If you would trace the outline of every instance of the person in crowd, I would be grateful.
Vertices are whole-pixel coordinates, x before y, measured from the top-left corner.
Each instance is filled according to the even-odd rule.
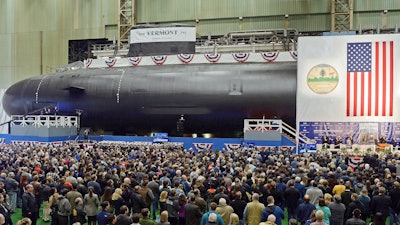
[[[103,194],[100,198],[100,202],[102,203],[106,201],[110,203],[111,202],[112,202],[113,189],[111,187],[107,186],[104,188],[104,192]],[[111,203],[108,208],[109,209],[107,209],[110,214],[114,212],[114,207]]]
[[[79,197],[75,199],[75,204],[73,213],[72,222],[78,222],[82,224],[85,224],[87,221],[86,217],[86,213],[84,209],[83,200],[83,199]]]
[[[160,211],[166,211],[167,209],[166,201],[168,197],[168,193],[170,193],[166,191],[162,191],[160,194],[159,203],[160,207]]]
[[[170,225],[170,222],[168,220],[169,216],[167,211],[164,211],[160,213],[160,219],[159,223],[158,221],[156,225]]]
[[[139,223],[140,219],[139,215],[135,214],[133,216],[132,214],[131,221],[132,219],[132,224],[130,225],[141,225]]]
[[[367,214],[366,216],[365,210],[365,206],[364,208],[363,202],[362,204],[358,198],[358,195],[355,193],[354,192],[351,196],[351,198],[352,202],[350,203],[348,208],[346,208],[346,214],[345,218],[346,220],[350,218],[352,218],[352,213],[355,209],[359,209],[361,212],[361,219],[366,220]]]
[[[319,189],[318,184],[318,182],[314,180],[312,180],[311,182],[311,186],[308,190],[307,188],[306,194],[309,196],[310,200],[310,203],[315,205],[319,205],[318,204],[319,199],[324,197],[324,195],[321,189]]]
[[[219,200],[219,204],[215,211],[220,215],[221,215],[224,221],[224,224],[229,224],[230,217],[233,212],[234,214],[234,209],[229,205],[227,205],[226,199],[222,197]]]
[[[84,203],[85,209],[88,219],[88,225],[96,225],[97,221],[98,208],[100,204],[98,195],[94,193],[95,188],[93,186],[89,186],[88,191],[89,189],[89,193],[84,196]]]
[[[276,220],[275,223],[278,225],[282,225],[282,219],[284,219],[284,212],[279,206],[275,205],[274,199],[273,196],[269,196],[267,197],[267,201],[268,205],[265,208],[262,213],[262,217],[261,221],[267,221],[268,216],[272,214],[274,215]]]
[[[224,225],[224,221],[221,215],[216,212],[217,206],[218,205],[214,202],[213,202],[210,204],[209,211],[203,214],[201,220],[201,225],[206,225],[208,222],[209,215],[212,213],[216,214],[217,217],[215,223],[218,225]]]
[[[116,224],[117,220],[117,218],[115,214],[110,214],[107,218],[107,225],[112,225]],[[132,219],[133,223],[130,225],[141,225],[137,223],[139,222],[139,218],[140,217],[136,216],[137,220],[136,224],[134,220],[133,222],[133,218],[134,218],[132,215]]]
[[[108,201],[103,201],[101,204],[101,211],[97,214],[96,219],[97,219],[98,225],[106,225],[108,221],[108,217],[112,214],[109,211],[110,205]]]
[[[287,208],[288,216],[289,220],[291,218],[297,218],[297,211],[299,204],[300,198],[301,200],[301,195],[300,191],[296,188],[293,180],[290,180],[286,183],[288,184],[288,188],[285,190],[284,195],[285,200]]]
[[[116,220],[116,224],[121,225],[130,225],[132,222],[132,220],[129,215],[129,208],[125,205],[124,205],[120,207],[120,211],[119,215],[118,215]],[[138,214],[134,214],[132,215],[137,215],[139,218]]]
[[[25,217],[25,218],[20,219],[22,220],[17,221],[16,225],[32,225],[33,223],[30,218]]]
[[[0,225],[6,224],[5,223],[6,220],[3,214],[0,214]]]
[[[5,196],[2,194],[0,194],[0,214],[3,215],[5,220],[3,224],[8,225],[13,225],[12,219],[11,218],[10,209],[8,205],[6,204],[5,200]]]
[[[314,222],[316,221],[316,215],[315,217],[316,211],[317,210],[313,210],[311,214],[309,219],[305,222],[305,225],[309,225]]]
[[[217,221],[217,215],[214,213],[210,213],[207,219],[207,221],[206,225],[217,225],[216,219]]]
[[[196,200],[196,196],[194,194],[190,194],[189,197],[189,202],[186,204],[185,209],[185,214],[186,224],[184,225],[200,225],[202,216],[202,214],[201,210],[199,206],[195,204]]]
[[[371,225],[384,225],[386,224],[386,220],[384,215],[380,212],[377,212],[374,216],[373,214],[372,221]]]
[[[330,225],[330,221],[331,213],[330,209],[325,204],[325,200],[322,198],[319,199],[319,204],[316,206],[317,214],[319,210],[323,212],[323,222],[328,225]],[[318,221],[318,217],[316,213],[317,222]]]
[[[112,207],[114,210],[115,211],[111,213],[118,214],[119,214],[119,210],[122,205],[125,205],[125,202],[122,196],[122,192],[123,193],[121,188],[116,188],[113,194],[112,193],[111,203]]]
[[[333,202],[329,203],[328,207],[330,210],[331,214],[330,221],[330,225],[343,225],[345,218],[346,207],[345,206],[341,201],[342,200],[340,195],[334,195],[333,199],[335,200]]]
[[[230,217],[230,219],[228,225],[239,225],[239,217],[236,213],[232,213]]]
[[[246,208],[244,209],[243,218],[245,224],[248,225],[258,225],[262,220],[262,214],[265,207],[264,204],[260,203],[259,200],[259,194],[255,193],[252,196],[252,201],[246,205]]]
[[[384,220],[386,220],[386,219],[390,214],[389,210],[391,205],[392,205],[390,197],[386,195],[386,188],[382,187],[379,187],[379,192],[377,195],[373,196],[370,205],[370,213],[373,215],[370,217],[374,218],[374,214],[375,216],[378,212],[382,214]]]
[[[168,215],[169,216],[168,221],[171,225],[178,225],[179,213],[180,208],[178,198],[178,196],[176,196],[176,191],[177,190],[173,189],[169,192],[168,196],[169,194],[168,198],[166,202]],[[150,202],[149,205],[150,207]]]
[[[38,206],[36,202],[36,198],[33,192],[34,192],[34,187],[30,184],[28,184],[24,187],[26,188],[26,192],[23,193],[22,198],[22,216],[25,217],[29,218],[32,222],[32,225],[36,225],[37,220],[39,217],[39,210]]]
[[[304,225],[310,217],[312,212],[316,209],[315,205],[310,203],[310,197],[307,193],[304,197],[303,202],[298,206],[297,213],[297,220],[301,223],[299,224]]]
[[[324,222],[324,212],[321,210],[317,210],[315,213],[315,221],[310,224],[311,225],[328,225],[328,224]]]
[[[151,204],[152,205],[151,208],[152,219],[156,219],[156,212],[158,208],[158,204],[160,197],[160,186],[158,182],[158,176],[153,174],[152,179],[148,184],[148,186],[152,192],[154,197]]]
[[[60,195],[59,194],[58,207],[58,223],[61,225],[68,225],[70,224],[69,220],[72,213],[72,208],[70,203],[66,196],[69,191],[68,189],[62,189]]]
[[[361,212],[358,208],[354,209],[352,213],[352,217],[346,220],[345,225],[366,225],[366,221],[362,220],[361,217]]]
[[[151,219],[150,218],[150,210],[147,208],[143,208],[141,211],[142,218],[141,218],[139,222],[140,224],[141,225],[153,225],[156,223]],[[167,216],[167,218],[166,220],[168,221],[168,213],[167,211],[163,211],[163,212],[167,212],[163,214]]]
[[[69,201],[72,209],[76,208],[75,207],[75,201],[78,197],[79,198],[83,199],[83,197],[81,193],[77,191],[78,182],[72,184],[72,190],[67,193],[66,196],[66,197]],[[72,215],[73,217],[72,213],[71,216],[70,220],[72,223]],[[78,222],[77,220],[76,222]]]
[[[10,207],[10,212],[11,214],[14,213],[17,205],[17,196],[19,183],[18,182],[15,178],[15,173],[11,171],[12,172],[9,172],[7,177],[5,180],[5,188],[9,197]]]
[[[239,224],[242,225],[244,224],[243,220],[243,216],[244,210],[247,204],[247,202],[246,201],[242,199],[242,195],[241,191],[237,191],[235,194],[235,198],[232,202],[231,205],[234,211],[234,213],[238,215],[239,219]]]
[[[276,219],[275,215],[271,214],[266,218],[268,219],[264,222],[261,222],[260,225],[277,225],[276,223]]]
[[[50,192],[49,203],[51,210],[51,214],[50,212],[51,218],[51,225],[58,225],[58,203],[59,195],[56,188],[54,187],[53,187]]]

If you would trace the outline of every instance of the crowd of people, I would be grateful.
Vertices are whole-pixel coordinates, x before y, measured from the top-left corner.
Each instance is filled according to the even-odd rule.
[[[119,225],[244,225],[281,225],[286,220],[288,224],[335,225],[351,225],[366,224],[367,219],[371,219],[373,225],[383,225],[388,217],[391,225],[398,223],[400,208],[400,185],[396,170],[400,159],[396,154],[364,156],[363,162],[356,166],[349,166],[349,156],[324,153],[298,155],[278,147],[265,148],[245,147],[233,150],[195,152],[184,149],[182,145],[174,143],[153,144],[147,143],[115,143],[110,142],[97,144],[90,148],[69,144],[60,146],[24,145],[0,145],[0,224],[12,225],[11,215],[19,207],[22,211],[21,224],[35,224],[40,219],[52,225],[76,225],[80,224]],[[287,219],[284,212],[287,208]]]

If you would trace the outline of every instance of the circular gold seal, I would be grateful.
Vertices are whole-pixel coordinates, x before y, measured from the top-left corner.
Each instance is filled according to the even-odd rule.
[[[326,64],[320,64],[311,68],[307,76],[307,83],[310,89],[314,92],[318,94],[326,94],[331,92],[336,88],[338,84],[339,78],[338,74],[335,68],[330,65]]]

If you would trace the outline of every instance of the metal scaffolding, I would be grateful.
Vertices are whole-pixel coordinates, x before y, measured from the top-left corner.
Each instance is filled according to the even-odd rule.
[[[131,27],[136,24],[135,12],[135,8],[136,4],[135,0],[119,0],[119,11],[118,30],[118,34],[117,39],[119,47],[120,46],[124,43],[130,42],[129,41],[129,36]]]
[[[353,0],[331,0],[331,31],[335,31],[337,32],[344,31],[348,31],[353,29]]]

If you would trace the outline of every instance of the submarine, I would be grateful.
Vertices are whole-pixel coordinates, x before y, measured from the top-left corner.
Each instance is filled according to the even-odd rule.
[[[189,54],[169,55],[164,58],[157,56],[141,56],[105,59],[88,59],[78,68],[52,74],[38,76],[19,81],[8,88],[3,97],[3,107],[8,115],[27,115],[52,112],[61,115],[79,116],[81,127],[88,127],[94,130],[107,131],[120,135],[127,134],[148,135],[152,132],[167,132],[172,136],[183,130],[185,134],[195,134],[210,133],[217,137],[238,137],[243,135],[243,120],[251,118],[279,118],[290,124],[295,124],[297,63],[291,56],[291,52],[270,53],[210,54]],[[51,108],[50,112],[42,110]]]
[[[294,121],[295,115],[297,63],[290,62],[285,63],[188,65],[171,65],[139,67],[96,69],[83,69],[55,74],[38,76],[20,81],[8,88],[3,97],[3,106],[8,115],[25,115],[49,106],[54,106],[59,115],[76,115],[77,109],[81,111],[81,125],[86,127],[99,128],[121,134],[125,132],[140,134],[145,134],[152,131],[163,131],[174,133],[177,121],[183,114],[185,121],[184,128],[187,133],[218,133],[222,136],[230,136],[243,130],[243,120],[247,118],[279,118],[285,121]]]

